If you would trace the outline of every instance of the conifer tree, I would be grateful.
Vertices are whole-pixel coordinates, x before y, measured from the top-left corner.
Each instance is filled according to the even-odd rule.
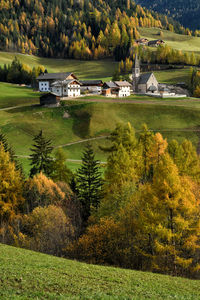
[[[34,140],[33,148],[31,148],[32,154],[30,155],[31,165],[32,167],[30,171],[30,177],[32,177],[36,174],[42,172],[46,174],[49,177],[52,171],[52,160],[51,153],[53,149],[51,145],[51,140],[48,140],[44,138],[42,130],[41,130],[38,135],[35,136],[33,140]]]
[[[100,169],[100,165],[98,160],[95,160],[95,156],[91,145],[89,144],[88,144],[85,149],[83,153],[82,160],[82,164],[80,168],[78,169],[77,174],[77,182],[78,198],[80,201],[82,205],[82,213],[83,221],[86,223],[90,215],[92,207],[96,209],[99,205],[100,201],[102,197],[102,181]]]

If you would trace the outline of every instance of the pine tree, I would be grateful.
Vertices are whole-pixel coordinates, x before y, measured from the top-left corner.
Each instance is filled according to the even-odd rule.
[[[51,153],[53,149],[51,145],[51,140],[47,140],[44,138],[42,130],[41,130],[38,135],[35,136],[33,140],[34,140],[35,144],[33,144],[33,148],[29,149],[33,152],[30,156],[31,164],[32,167],[30,171],[30,177],[32,177],[36,174],[42,172],[46,174],[48,176],[51,174],[52,170],[52,160]]]
[[[82,164],[80,168],[78,169],[77,174],[77,182],[78,198],[80,201],[82,205],[82,213],[83,221],[86,223],[90,215],[92,207],[96,209],[99,205],[100,201],[102,197],[102,182],[100,168],[99,161],[95,160],[95,156],[91,145],[89,143],[86,147],[82,157]]]

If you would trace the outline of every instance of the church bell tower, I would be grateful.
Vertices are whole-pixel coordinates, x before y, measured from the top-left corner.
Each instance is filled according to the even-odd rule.
[[[138,58],[138,56],[139,55],[135,54],[135,61],[133,69],[132,78],[133,76],[133,91],[136,92],[138,91],[138,84],[140,77],[140,62]]]

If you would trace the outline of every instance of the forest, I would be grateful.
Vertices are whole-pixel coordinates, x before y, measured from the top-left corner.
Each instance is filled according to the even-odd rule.
[[[139,38],[138,27],[157,27],[184,34],[193,34],[190,30],[184,28],[179,23],[172,20],[169,21],[167,17],[150,11],[141,7],[130,0],[113,1],[73,0],[15,0],[0,0],[0,50],[18,52],[25,54],[31,54],[46,57],[53,57],[83,59],[99,59],[109,57],[113,57],[117,60],[123,59],[129,54],[129,50],[133,45],[135,39]]]
[[[199,17],[200,9],[200,4],[198,0],[175,0],[177,1],[169,0],[136,0],[136,4],[137,3],[149,9],[152,9],[160,13],[162,13],[168,16],[170,16],[179,21],[184,27],[188,27],[193,30],[200,29]]]
[[[97,264],[112,265],[127,268],[193,278],[199,278],[200,274],[200,234],[200,160],[195,148],[188,139],[179,143],[175,139],[168,143],[159,132],[155,133],[144,125],[137,137],[133,128],[129,123],[125,124],[119,123],[108,138],[109,144],[106,148],[101,145],[101,150],[108,153],[107,163],[103,165],[95,159],[95,153],[89,143],[82,154],[82,163],[80,167],[75,173],[71,172],[65,163],[66,159],[65,153],[59,148],[52,154],[53,147],[51,142],[41,131],[34,137],[31,149],[30,162],[31,168],[29,177],[25,178],[22,167],[16,159],[13,149],[8,143],[5,135],[0,134],[0,242],[41,252]]]

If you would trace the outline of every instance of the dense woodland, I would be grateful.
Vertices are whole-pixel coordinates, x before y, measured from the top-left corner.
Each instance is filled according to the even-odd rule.
[[[167,29],[180,33],[191,34],[189,30],[185,29],[178,23],[172,20],[168,21],[168,18],[149,11],[136,4],[130,0],[112,1],[92,0],[81,0],[79,1],[71,0],[0,0],[0,50],[15,51],[23,53],[38,55],[46,57],[59,57],[81,59],[96,59],[108,57],[114,57],[118,60],[124,59],[129,53],[129,50],[134,43],[134,39],[139,37],[138,27],[155,27]]]
[[[145,124],[137,138],[133,129],[129,124],[117,124],[115,128],[108,139],[109,145],[100,149],[108,153],[107,163],[103,173],[100,163],[96,160],[92,147],[88,144],[83,153],[81,166],[74,175],[66,165],[66,157],[60,147],[53,155],[51,141],[47,139],[41,130],[34,138],[30,158],[31,169],[29,178],[24,178],[23,169],[15,158],[13,150],[9,145],[5,136],[0,134],[0,242],[60,256],[81,260],[92,263],[103,264],[195,278],[200,278],[200,159],[191,141],[185,140],[179,144],[175,139],[168,143],[160,133],[152,133]]]
[[[164,14],[168,16],[170,16],[179,21],[184,27],[188,27],[194,30],[196,29],[200,29],[199,15],[200,13],[200,4],[199,0],[175,0],[177,1],[171,0],[136,0],[135,2],[141,5],[153,10]]]

